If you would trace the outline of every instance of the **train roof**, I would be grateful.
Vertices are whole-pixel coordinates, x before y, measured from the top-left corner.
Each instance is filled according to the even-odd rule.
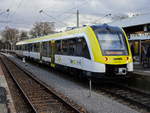
[[[42,42],[47,41],[52,39],[56,40],[60,37],[67,37],[68,36],[73,37],[73,35],[76,35],[77,37],[82,36],[79,34],[84,33],[85,33],[90,26],[86,26],[84,27],[78,28],[71,30],[70,30],[63,32],[56,33],[48,35],[35,38],[25,40],[17,42],[16,45],[20,45],[32,43]]]
[[[134,16],[130,18],[123,19],[115,21],[110,22],[110,23],[108,24],[113,25],[125,28],[135,26],[141,25],[150,24],[150,14],[148,13],[146,14],[142,14],[138,16]]]
[[[111,29],[112,29],[117,31],[121,29],[117,26],[113,26],[106,24],[101,24],[103,25],[99,24],[101,25],[93,25],[91,26],[94,30],[99,29],[108,29],[106,28]]]
[[[107,28],[116,30],[121,29],[119,27],[107,25],[108,24],[103,24],[101,25],[96,25],[86,26],[79,28],[77,28],[63,32],[61,32],[57,33],[44,36],[38,37],[39,38],[34,38],[22,41],[16,43],[16,45],[20,45],[32,43],[43,42],[51,40],[51,39],[56,40],[61,37],[64,38],[62,37],[67,37],[68,35],[68,39],[70,36],[70,38],[75,36],[77,37],[81,37],[81,33],[83,37],[83,33],[85,34],[88,29],[90,28],[94,29],[94,30],[99,28],[104,29],[106,29]]]

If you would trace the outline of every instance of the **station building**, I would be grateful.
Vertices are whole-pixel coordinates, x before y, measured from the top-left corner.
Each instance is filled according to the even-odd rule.
[[[132,51],[132,53],[134,57],[134,61],[137,63],[142,63],[142,59],[148,55],[146,54],[150,54],[150,12],[149,14],[145,14],[137,16],[134,16],[130,18],[120,20],[109,23],[111,25],[115,25],[123,28],[125,31],[129,39],[130,44]]]

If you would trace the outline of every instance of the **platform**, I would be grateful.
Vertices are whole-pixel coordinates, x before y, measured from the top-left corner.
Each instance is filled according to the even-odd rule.
[[[14,107],[12,98],[7,84],[3,71],[1,67],[1,63],[0,66],[0,113],[10,113],[8,112],[12,113],[16,113],[15,107]]]
[[[134,73],[141,75],[150,76],[150,67],[143,67],[142,64],[134,64]]]

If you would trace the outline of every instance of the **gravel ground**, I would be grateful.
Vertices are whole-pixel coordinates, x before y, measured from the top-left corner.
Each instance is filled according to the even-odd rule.
[[[14,57],[9,55],[9,57],[13,59],[15,61],[20,65],[24,67],[28,70],[35,74],[36,76],[47,84],[54,88],[55,88],[55,90],[61,93],[62,93],[69,98],[70,98],[76,103],[82,106],[87,109],[90,113],[139,113],[133,109],[130,108],[115,101],[109,98],[95,92],[92,92],[92,96],[90,98],[89,95],[89,90],[71,81],[65,79],[65,78],[58,76],[55,75],[55,74],[40,68],[30,64],[25,65],[22,61]]]

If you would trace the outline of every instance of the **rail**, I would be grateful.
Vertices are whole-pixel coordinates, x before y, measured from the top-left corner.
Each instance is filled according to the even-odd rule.
[[[3,63],[5,66],[7,70],[18,86],[36,113],[42,113],[53,112],[60,113],[58,112],[67,113],[87,113],[87,111],[81,107],[71,101],[63,95],[61,93],[61,95],[52,89],[41,81],[36,78],[33,74],[23,68],[22,68],[14,62],[7,58],[5,57],[7,56],[1,56]]]

